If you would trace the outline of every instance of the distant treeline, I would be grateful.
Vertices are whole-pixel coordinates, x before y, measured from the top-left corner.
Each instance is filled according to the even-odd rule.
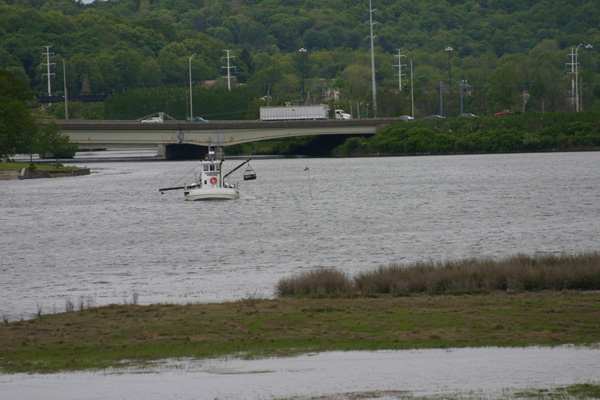
[[[450,118],[442,120],[426,121],[400,122],[384,129],[372,137],[353,137],[334,150],[334,155],[341,156],[422,154],[489,153],[549,151],[596,150],[600,148],[600,112],[584,112],[578,113],[560,112],[558,113],[530,113],[515,115],[472,118]]]
[[[434,0],[373,0],[373,9],[377,108],[373,101],[368,1],[335,0],[327,1],[297,0],[137,0],[95,1],[89,4],[76,0],[0,0],[0,67],[9,70],[39,95],[62,95],[66,86],[68,94],[118,93],[162,87],[186,90],[191,86],[215,85],[223,87],[245,85],[253,92],[253,99],[268,98],[273,105],[291,101],[319,103],[335,97],[336,107],[351,113],[392,117],[410,113],[413,98],[416,117],[437,113],[441,88],[447,115],[460,114],[459,80],[462,86],[464,109],[477,114],[492,114],[502,109],[534,111],[565,111],[574,109],[574,82],[579,81],[581,106],[586,110],[600,109],[600,54],[597,41],[600,36],[600,2],[591,0],[457,0],[442,2]],[[109,118],[102,107],[87,103],[74,106],[70,118]],[[119,114],[120,119],[136,119],[150,113],[167,111],[164,107],[143,109],[143,96],[134,100],[138,105]],[[194,101],[194,116],[210,113]],[[60,117],[58,108],[43,118]]]

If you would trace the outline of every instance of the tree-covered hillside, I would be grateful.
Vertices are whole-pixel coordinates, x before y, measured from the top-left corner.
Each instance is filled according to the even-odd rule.
[[[275,104],[290,101],[324,102],[324,89],[334,89],[340,93],[332,102],[357,116],[361,110],[372,116],[371,77],[368,0],[112,0],[85,4],[71,0],[0,0],[0,66],[11,71],[38,93],[47,93],[47,69],[43,46],[52,46],[51,70],[53,94],[63,92],[63,76],[67,75],[67,87],[70,94],[103,92],[124,94],[130,89],[137,89],[133,102],[144,103],[138,89],[156,87],[185,89],[189,84],[190,68],[194,87],[215,80],[223,88],[229,49],[233,85],[247,85],[253,99],[268,98]],[[378,116],[397,116],[411,113],[410,65],[412,61],[414,86],[412,90],[416,117],[440,113],[454,115],[460,113],[461,91],[463,111],[483,114],[501,110],[568,111],[578,106],[591,110],[599,98],[600,2],[591,0],[459,0],[445,1],[373,0]],[[150,109],[145,105],[118,118],[137,118]],[[581,84],[574,85],[576,74]],[[64,74],[62,68],[63,57],[66,62]],[[237,115],[247,110],[234,110]]]

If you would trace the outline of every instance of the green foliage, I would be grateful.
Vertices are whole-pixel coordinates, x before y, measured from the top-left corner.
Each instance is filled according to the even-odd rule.
[[[183,89],[188,85],[190,68],[195,86],[222,78],[224,49],[232,49],[237,84],[247,84],[258,92],[257,98],[270,95],[275,104],[301,99],[303,87],[314,103],[323,102],[322,89],[340,88],[340,103],[372,108],[369,28],[364,4],[360,2],[328,2],[268,0],[232,2],[226,0],[202,1],[142,0],[96,1],[88,5],[74,0],[59,1],[42,0],[38,1],[6,1],[0,4],[0,58],[2,64],[39,93],[47,93],[45,72],[39,56],[43,45],[52,45],[51,51],[66,59],[67,86],[70,93],[120,93],[129,89],[167,87]],[[403,57],[403,93],[398,93],[397,48],[414,63],[414,93],[417,118],[439,112],[438,83],[443,80],[444,108],[449,116],[460,113],[457,80],[465,80],[470,84],[463,101],[469,112],[484,114],[501,110],[564,111],[573,109],[569,96],[571,79],[565,66],[567,55],[579,42],[585,44],[600,36],[600,3],[588,0],[564,4],[549,0],[513,2],[460,0],[442,3],[432,0],[416,2],[380,0],[374,4],[376,73],[379,117],[409,114],[409,79],[408,59]],[[583,46],[578,54],[584,84],[591,89],[584,94],[584,110],[593,110],[600,97],[598,65],[600,58],[596,49],[585,51]],[[53,94],[64,85],[58,57],[53,57]],[[307,49],[303,69],[296,66],[300,47]],[[531,94],[526,105],[523,101],[522,92]],[[460,147],[469,146],[468,141],[454,141]],[[133,120],[138,115],[128,114],[120,117]],[[190,66],[189,56],[197,54]],[[453,82],[448,82],[450,68]],[[449,146],[447,139],[441,148]]]
[[[465,118],[452,118],[436,121],[428,121],[400,122],[384,129],[369,139],[352,138],[334,150],[334,154],[339,156],[358,155],[372,155],[377,153],[397,155],[404,154],[430,154],[479,153],[487,152],[492,153],[536,151],[597,150],[600,146],[600,112],[591,112],[579,113],[548,113],[544,114],[534,113],[497,117]]]
[[[19,153],[26,154],[31,153],[33,138],[38,128],[37,123],[31,111],[34,104],[33,94],[22,81],[17,78],[12,72],[4,69],[0,69],[0,160],[5,159],[15,154]]]
[[[104,111],[106,119],[120,120],[125,119],[136,119],[160,112],[165,112],[173,118],[184,121],[189,115],[189,94],[184,88],[156,87],[158,88],[134,89],[115,94],[109,97],[105,103]],[[249,107],[256,95],[252,88],[245,86],[234,87],[230,92],[225,85],[216,85],[212,87],[194,87],[192,101],[194,110],[193,115],[202,117],[209,120],[238,120],[245,119]]]
[[[70,141],[69,136],[61,133],[59,124],[52,122],[46,126],[41,128],[36,135],[33,148],[35,153],[44,154],[51,153],[56,159],[56,166],[60,167],[59,158],[69,158],[74,156],[78,148],[77,144]]]

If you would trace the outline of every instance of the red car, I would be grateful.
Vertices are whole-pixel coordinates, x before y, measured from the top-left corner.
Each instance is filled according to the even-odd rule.
[[[503,116],[508,115],[510,114],[509,110],[503,110],[499,112],[494,114],[496,116]]]

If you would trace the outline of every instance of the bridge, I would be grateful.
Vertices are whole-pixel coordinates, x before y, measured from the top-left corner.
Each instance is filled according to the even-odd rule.
[[[198,153],[208,146],[227,146],[255,141],[314,135],[373,135],[385,126],[398,122],[398,119],[359,119],[355,120],[321,120],[299,121],[219,121],[201,122],[165,121],[161,123],[142,123],[138,121],[72,120],[51,121],[46,119],[43,124],[54,122],[60,125],[63,132],[82,149],[113,148],[137,148],[157,146],[159,155],[168,159],[183,158],[198,158],[204,155]]]

